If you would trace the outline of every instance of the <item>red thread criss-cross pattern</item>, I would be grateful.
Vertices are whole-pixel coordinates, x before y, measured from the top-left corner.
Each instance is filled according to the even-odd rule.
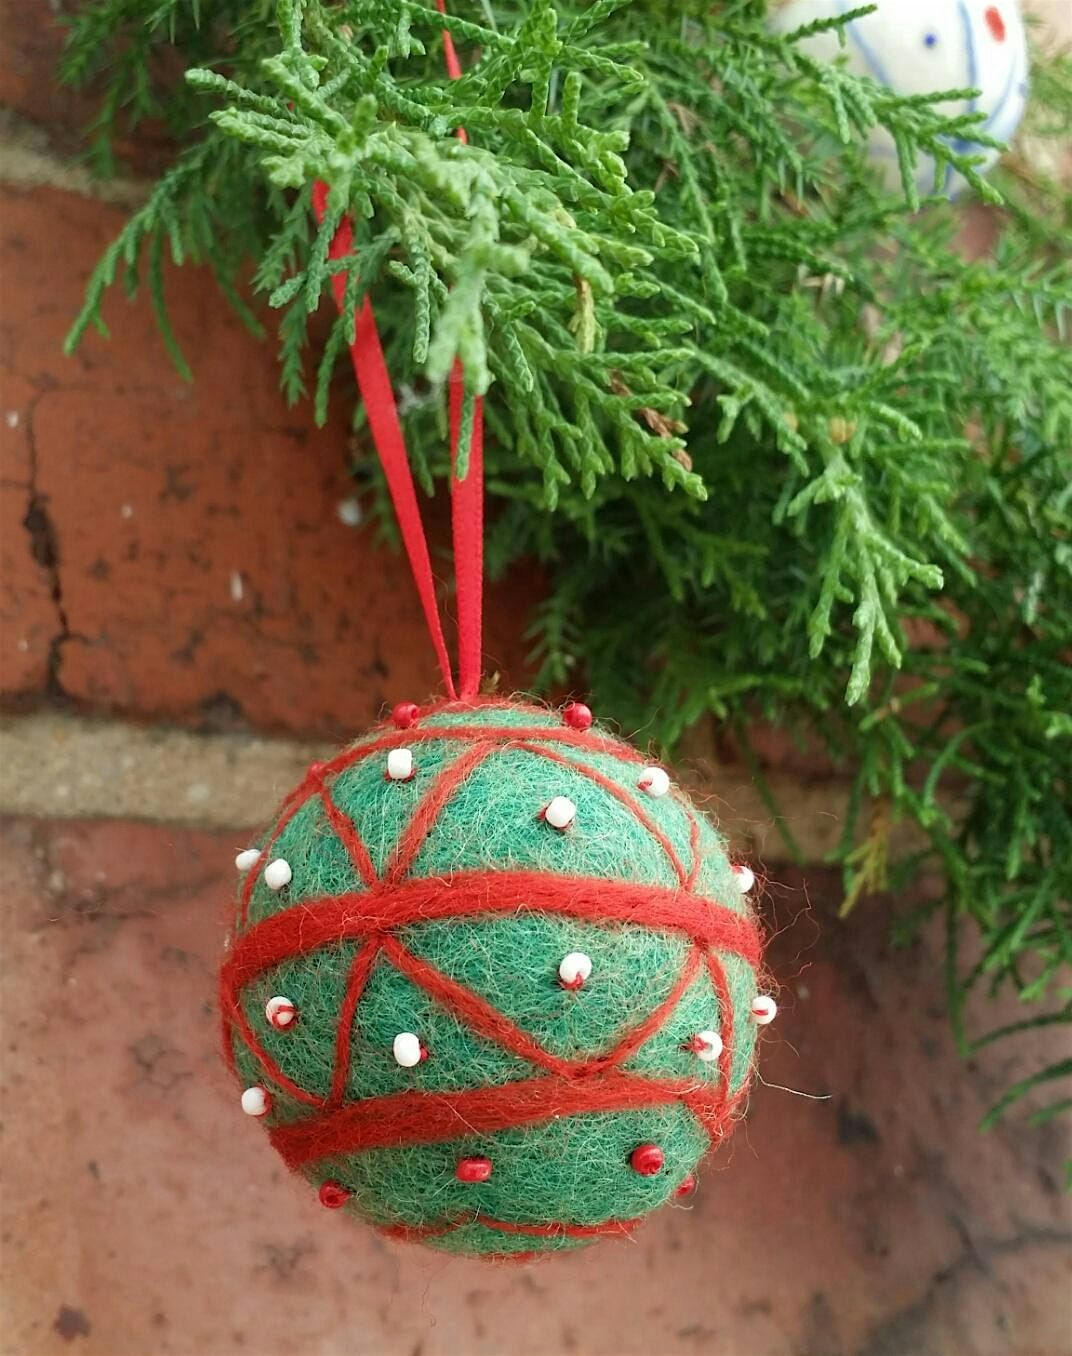
[[[313,768],[292,796],[241,893],[240,930],[220,975],[225,1052],[233,1068],[232,1027],[236,1029],[270,1082],[315,1111],[305,1119],[271,1127],[272,1142],[290,1167],[298,1168],[327,1157],[392,1145],[438,1142],[545,1121],[553,1116],[684,1103],[716,1142],[744,1090],[730,1096],[735,1019],[719,951],[735,953],[758,968],[761,940],[751,920],[694,892],[699,865],[699,824],[692,806],[681,800],[690,822],[690,862],[688,866],[634,795],[596,769],[562,751],[606,753],[635,764],[643,761],[637,752],[598,733],[536,725],[426,725],[382,734]],[[600,922],[627,922],[684,933],[693,942],[671,990],[657,1007],[606,1051],[576,1061],[553,1054],[481,996],[412,952],[394,934],[413,922],[518,912],[522,908]],[[414,861],[456,789],[482,763],[503,749],[519,750],[563,764],[601,786],[627,808],[659,845],[679,883],[674,887],[528,871],[469,871],[453,873],[449,883],[410,876]],[[504,1085],[447,1091],[409,1090],[344,1104],[355,1013],[372,970],[381,956],[479,1035],[536,1066],[542,1074]],[[311,1092],[291,1080],[266,1051],[239,1004],[243,986],[281,962],[348,939],[362,942],[352,960],[339,1013],[333,1074],[327,1096]],[[468,747],[436,775],[401,835],[381,874],[377,873],[358,826],[334,803],[328,782],[343,770],[393,747],[418,745],[433,740],[460,742]],[[334,896],[309,899],[246,927],[252,891],[280,833],[297,811],[316,796],[365,888]],[[621,1066],[665,1023],[702,966],[706,969],[718,1000],[723,1041],[718,1081],[658,1078],[627,1072]],[[480,708],[518,711],[518,706],[484,701]],[[631,1222],[611,1221],[606,1230],[623,1231]],[[465,710],[469,703],[440,706],[437,711]],[[546,1225],[553,1234],[582,1226]]]

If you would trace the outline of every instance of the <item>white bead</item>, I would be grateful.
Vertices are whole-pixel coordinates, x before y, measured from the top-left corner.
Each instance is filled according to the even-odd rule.
[[[745,864],[734,865],[733,870],[738,890],[743,894],[750,892],[756,883],[755,873]]]
[[[266,1115],[271,1108],[271,1098],[264,1087],[257,1085],[245,1089],[241,1096],[241,1107],[244,1113],[250,1116],[259,1117]]]
[[[558,972],[560,978],[565,985],[572,985],[586,981],[591,975],[593,966],[591,958],[587,954],[579,952],[573,952],[566,955],[560,963]]]
[[[278,891],[290,883],[292,879],[292,870],[286,859],[278,858],[268,863],[263,874],[263,879],[268,888],[274,891]]]
[[[568,798],[564,796],[555,796],[544,809],[544,817],[547,823],[556,829],[563,830],[569,827],[574,821],[577,812],[575,804]]]
[[[413,774],[413,754],[409,748],[397,748],[389,751],[387,757],[387,775],[390,780],[403,781],[410,779]]]
[[[297,1015],[295,1006],[290,999],[280,995],[269,999],[265,1007],[265,1015],[270,1024],[277,1029],[282,1029],[292,1025]]]
[[[723,1050],[723,1041],[719,1033],[711,1030],[705,1030],[697,1033],[697,1039],[703,1043],[704,1048],[696,1051],[697,1057],[704,1062],[712,1062],[717,1061]]]
[[[670,779],[665,770],[659,767],[652,766],[644,769],[641,773],[638,782],[638,788],[654,798],[659,798],[665,796],[671,787]]]
[[[260,857],[260,850],[255,848],[251,848],[242,851],[237,854],[235,858],[235,865],[238,871],[245,872],[255,866]]]
[[[757,995],[752,1004],[752,1015],[757,1025],[767,1025],[774,1020],[777,1014],[777,1005],[774,999],[766,995]]]
[[[393,1055],[397,1064],[404,1068],[413,1068],[421,1062],[422,1052],[420,1040],[416,1034],[409,1032],[403,1032],[396,1035],[393,1042]]]

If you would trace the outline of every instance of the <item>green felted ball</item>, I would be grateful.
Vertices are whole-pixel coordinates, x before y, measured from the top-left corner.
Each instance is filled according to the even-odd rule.
[[[390,1234],[450,1252],[514,1258],[580,1247],[603,1235],[626,1233],[653,1209],[692,1190],[700,1157],[727,1134],[741,1111],[759,1024],[773,1006],[757,992],[762,944],[746,895],[751,873],[733,868],[717,831],[657,766],[591,722],[585,707],[559,711],[497,699],[406,709],[325,764],[314,764],[259,847],[238,855],[242,880],[235,929],[220,978],[225,1051],[244,1088],[242,1108],[263,1118],[276,1151],[318,1188],[323,1205],[350,1211]]]

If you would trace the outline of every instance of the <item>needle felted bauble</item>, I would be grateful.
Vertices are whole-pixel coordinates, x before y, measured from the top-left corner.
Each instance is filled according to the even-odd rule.
[[[653,1209],[692,1190],[697,1162],[730,1131],[747,1086],[758,1026],[773,1016],[773,1001],[757,992],[762,943],[746,897],[753,874],[730,863],[718,833],[668,778],[631,747],[592,727],[588,708],[550,709],[495,699],[396,709],[392,720],[306,775],[261,845],[238,855],[243,877],[235,933],[221,973],[226,1053],[241,1081],[243,1109],[263,1118],[277,1153],[318,1188],[322,1205],[349,1211],[390,1234],[451,1252],[514,1257],[575,1248],[603,1235],[628,1232]]]
[[[999,141],[1008,142],[1023,116],[1028,90],[1028,55],[1024,28],[1017,0],[877,0],[877,9],[845,26],[847,46],[843,48],[835,31],[821,32],[802,41],[802,49],[827,61],[844,53],[850,70],[870,77],[899,95],[925,94],[948,90],[978,89],[978,97],[938,105],[948,114],[985,113],[982,130]],[[856,0],[791,0],[774,12],[775,31],[788,32],[820,19],[837,18],[857,7]],[[868,150],[893,190],[901,184],[895,141],[884,128],[873,129]],[[921,156],[916,169],[917,186],[924,194],[938,191],[953,197],[965,187],[963,178],[947,167],[937,185],[934,160]],[[984,156],[979,172],[984,172],[996,162],[999,152],[969,140],[957,139],[951,143],[959,153]]]

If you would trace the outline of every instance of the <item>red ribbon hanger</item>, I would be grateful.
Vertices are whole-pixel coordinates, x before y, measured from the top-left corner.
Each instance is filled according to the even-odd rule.
[[[350,354],[372,439],[382,466],[428,629],[449,697],[470,700],[478,694],[482,667],[483,545],[483,398],[476,397],[466,475],[461,478],[456,474],[464,398],[464,376],[460,362],[456,360],[449,379],[452,535],[457,601],[459,663],[456,687],[438,606],[428,546],[393,389],[371,301],[367,294],[355,319],[355,333]],[[340,222],[329,248],[329,259],[345,259],[353,252],[353,224],[348,216]],[[312,206],[319,225],[326,217],[330,188],[323,180],[313,185]],[[461,69],[450,33],[442,31],[447,71],[452,80],[460,77]],[[347,279],[345,273],[334,273],[331,282],[337,306],[343,310]],[[437,8],[445,14],[445,0],[437,0]],[[458,129],[458,139],[467,141],[464,129]]]

